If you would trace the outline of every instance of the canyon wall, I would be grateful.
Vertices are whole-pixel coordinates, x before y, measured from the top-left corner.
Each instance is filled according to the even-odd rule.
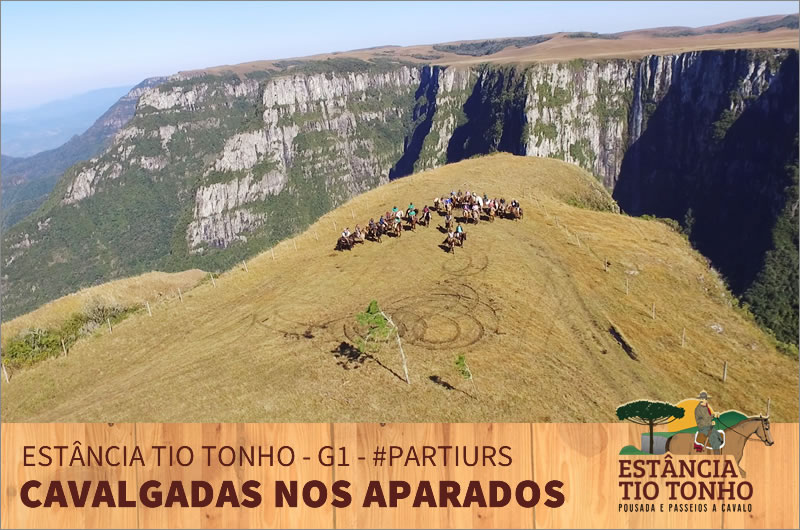
[[[154,268],[174,270],[195,266],[213,270],[227,267],[298,231],[351,197],[395,178],[492,151],[560,158],[589,170],[611,191],[625,212],[671,217],[684,223],[691,237],[732,282],[738,293],[751,286],[771,246],[770,231],[788,204],[798,201],[785,167],[797,162],[797,52],[790,50],[730,50],[647,57],[640,60],[584,60],[526,65],[481,65],[467,68],[341,60],[306,62],[275,71],[217,75],[174,76],[140,94],[135,116],[120,130],[104,153],[67,171],[42,209],[3,237],[3,310],[12,316],[82,286]],[[743,240],[724,227],[732,221],[738,230],[751,227]],[[740,262],[744,254],[749,265],[743,269]]]

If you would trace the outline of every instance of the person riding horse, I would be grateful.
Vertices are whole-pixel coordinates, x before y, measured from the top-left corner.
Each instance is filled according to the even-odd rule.
[[[455,235],[456,239],[458,242],[459,246],[463,246],[463,244],[466,239],[466,234],[461,224],[459,223],[456,228]]]
[[[419,222],[423,224],[427,227],[430,225],[431,215],[431,211],[427,205],[425,205],[422,211],[422,216]]]
[[[351,238],[353,243],[359,242],[363,243],[364,241],[364,236],[358,223],[355,227],[354,231]]]
[[[336,250],[349,250],[353,247],[353,242],[351,238],[351,234],[347,226],[342,232],[340,237],[337,241]]]
[[[394,233],[398,236],[402,236],[402,212],[397,212],[397,215],[395,215],[393,223],[393,229]]]
[[[454,220],[452,215],[451,213],[447,213],[444,218],[445,226],[445,230],[449,232],[450,231],[452,230],[452,225]]]
[[[381,216],[378,223],[375,222],[373,218],[370,218],[368,226],[367,235],[370,238],[379,242],[381,241],[382,229],[382,223],[383,219]]]
[[[697,452],[701,452],[705,449],[706,441],[710,444],[712,450],[716,451],[720,449],[722,442],[721,436],[713,423],[720,418],[718,413],[713,413],[709,405],[708,401],[710,397],[706,391],[701,391],[698,397],[699,401],[694,412],[698,430],[697,440],[694,447]]]
[[[454,253],[454,249],[457,243],[457,237],[453,231],[448,231],[447,236],[443,243],[447,247],[448,251]]]
[[[417,221],[416,214],[416,210],[412,209],[413,205],[411,205],[412,207],[411,206],[407,212],[407,218],[410,228],[415,231]]]

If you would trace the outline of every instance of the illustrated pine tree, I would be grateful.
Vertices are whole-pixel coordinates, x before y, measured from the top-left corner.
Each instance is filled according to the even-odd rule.
[[[645,400],[638,400],[619,406],[616,410],[617,417],[621,420],[626,420],[636,424],[648,426],[650,435],[649,440],[649,453],[652,454],[654,449],[654,427],[657,425],[664,425],[683,417],[685,412],[684,409],[666,402]]]

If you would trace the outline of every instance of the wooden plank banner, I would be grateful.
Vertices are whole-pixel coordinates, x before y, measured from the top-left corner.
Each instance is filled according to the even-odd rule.
[[[619,455],[623,446],[640,446],[643,428],[630,424],[37,424],[5,423],[1,424],[0,526],[9,528],[797,528],[800,520],[797,501],[800,445],[797,424],[771,424],[772,447],[754,439],[747,443],[741,465],[747,476],[721,476],[719,469],[738,469],[731,457],[652,455]],[[621,482],[634,483],[654,499],[634,498],[634,486],[628,487],[628,500]],[[716,488],[717,499],[699,498],[702,488]],[[702,471],[692,477],[685,472],[689,468]],[[672,465],[674,474],[659,472]],[[679,494],[672,500],[671,488]]]

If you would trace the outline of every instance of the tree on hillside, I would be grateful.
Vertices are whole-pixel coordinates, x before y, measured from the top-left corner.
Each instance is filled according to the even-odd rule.
[[[357,339],[357,348],[363,353],[377,353],[385,343],[389,342],[393,337],[396,340],[400,354],[406,383],[410,384],[406,358],[397,327],[388,315],[380,309],[376,300],[372,300],[366,310],[356,315],[356,319],[359,324],[366,329],[364,336]]]
[[[461,354],[456,358],[455,365],[461,376],[465,379],[469,380],[471,383],[474,391],[477,397],[478,392],[474,380],[472,373],[466,361],[465,355]]]
[[[747,303],[760,324],[771,329],[779,340],[788,343],[798,344],[798,270],[800,266],[798,255],[798,166],[792,166],[788,169],[791,173],[792,186],[786,188],[786,203],[774,226],[772,233],[772,248],[766,252],[761,270],[752,284],[744,294],[743,299]]]
[[[626,420],[636,424],[648,426],[650,435],[649,453],[653,455],[654,445],[654,426],[667,424],[684,416],[684,409],[666,402],[645,400],[638,400],[619,406],[616,410],[617,417],[621,420]]]

